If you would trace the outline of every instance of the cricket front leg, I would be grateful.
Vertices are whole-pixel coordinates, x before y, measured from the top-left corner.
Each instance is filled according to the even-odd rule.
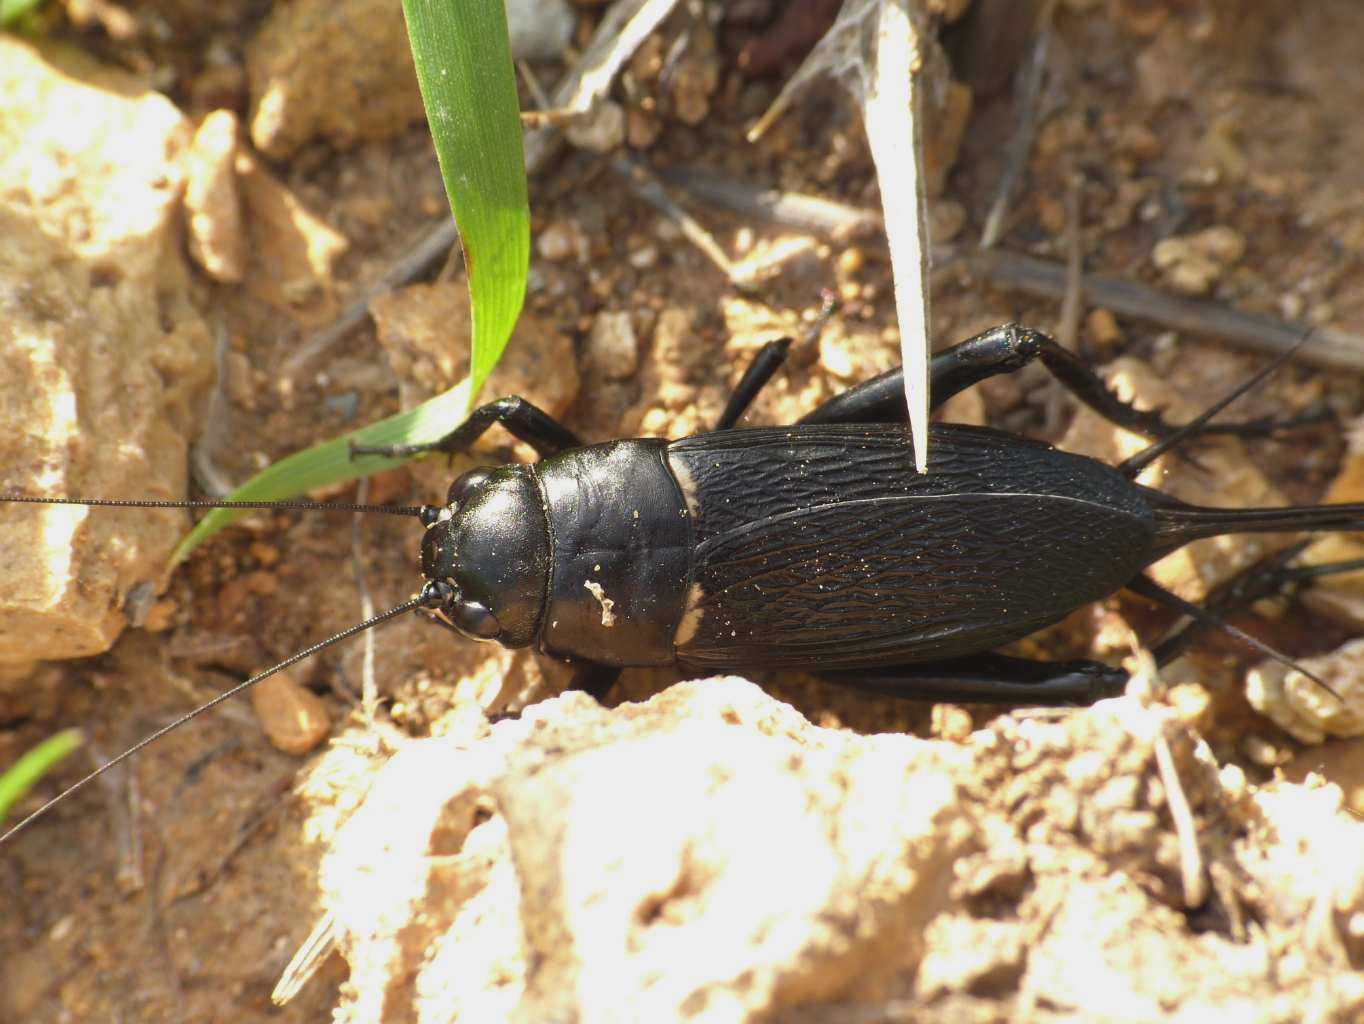
[[[533,404],[519,396],[508,396],[479,407],[461,424],[439,439],[421,444],[378,446],[351,445],[351,457],[370,455],[398,458],[407,458],[432,452],[439,452],[451,455],[467,451],[493,424],[500,424],[514,436],[528,444],[542,457],[547,457],[571,448],[581,447],[582,443],[573,432]]]

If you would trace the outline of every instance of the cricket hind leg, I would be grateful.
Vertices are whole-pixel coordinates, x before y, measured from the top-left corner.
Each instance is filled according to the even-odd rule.
[[[959,392],[988,377],[1020,369],[1037,357],[1033,338],[1052,344],[1043,334],[1004,324],[932,357],[929,370],[931,405],[934,409]],[[897,368],[836,395],[797,422],[802,423],[844,423],[903,422],[907,420],[902,368]],[[786,359],[791,345],[790,338],[770,342],[757,353],[734,391],[715,429],[731,428]]]
[[[1043,662],[990,653],[882,668],[817,673],[818,677],[842,686],[888,696],[959,703],[994,703],[1016,705],[1081,705],[1123,694],[1129,676],[1124,670],[1093,661]]]
[[[1175,436],[1175,444],[1196,434],[1227,434],[1241,436],[1266,436],[1319,420],[1321,415],[1286,421],[1259,419],[1241,423],[1209,424],[1199,421],[1193,429],[1168,424],[1158,411],[1141,411],[1112,394],[1103,380],[1085,363],[1042,332],[1005,323],[932,356],[929,369],[931,408],[935,410],[956,394],[990,377],[1015,372],[1038,359],[1070,393],[1110,422],[1156,441]],[[903,369],[897,368],[832,397],[798,422],[803,424],[832,423],[903,423],[907,418],[903,387]]]

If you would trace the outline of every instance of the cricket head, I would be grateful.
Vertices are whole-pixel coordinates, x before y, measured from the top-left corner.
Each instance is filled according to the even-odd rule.
[[[435,619],[476,641],[496,641],[511,648],[531,645],[538,635],[550,570],[550,536],[538,486],[528,466],[509,466],[495,469],[479,468],[464,473],[451,484],[445,506],[426,506],[421,517],[425,528],[421,557],[423,578],[422,607]]]

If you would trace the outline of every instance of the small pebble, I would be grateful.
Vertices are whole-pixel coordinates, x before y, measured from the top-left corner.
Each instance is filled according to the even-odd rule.
[[[319,697],[297,683],[286,669],[256,684],[250,691],[253,708],[267,737],[273,746],[286,753],[299,755],[312,751],[330,732],[330,718],[325,705]]]
[[[256,392],[253,385],[250,361],[245,354],[235,351],[230,351],[225,354],[224,363],[223,387],[230,402],[235,406],[245,412],[253,412],[257,409]]]
[[[562,219],[551,222],[540,233],[536,241],[537,252],[544,259],[551,262],[562,262],[576,257],[580,261],[585,261],[587,256],[587,243],[577,223],[570,219]]]
[[[596,105],[589,114],[571,121],[565,129],[565,134],[571,144],[579,149],[601,154],[613,152],[626,141],[626,113],[620,105],[610,100],[603,100]]]
[[[238,123],[235,115],[228,110],[216,110],[205,118],[193,137],[186,163],[186,186],[184,201],[187,218],[188,249],[192,257],[213,280],[230,283],[242,281],[246,269],[248,244],[243,227],[242,213],[233,161],[237,146]]]
[[[654,236],[661,242],[676,242],[683,236],[681,230],[674,221],[666,217],[659,217],[654,224]]]
[[[865,264],[865,254],[863,250],[855,246],[844,250],[839,254],[837,268],[840,275],[851,276],[861,271]]]
[[[634,375],[638,367],[639,344],[629,313],[622,311],[605,310],[597,315],[587,339],[585,352],[590,365],[604,376],[612,380],[624,380]]]
[[[627,258],[630,265],[636,269],[649,269],[657,264],[659,255],[657,247],[650,244],[646,244],[630,251]]]
[[[819,344],[820,363],[827,372],[841,379],[848,380],[855,376],[857,371],[857,363],[850,341],[846,336],[833,334],[826,332],[821,338]]]
[[[240,579],[249,591],[256,596],[267,597],[274,596],[279,590],[279,580],[274,574],[264,571],[254,571],[243,575]]]
[[[1152,262],[1162,272],[1168,284],[1185,295],[1206,295],[1226,271],[1243,257],[1246,247],[1245,239],[1240,233],[1227,226],[1216,226],[1188,235],[1170,237],[1158,242],[1152,251]]]
[[[1300,293],[1290,292],[1281,296],[1279,300],[1279,310],[1282,317],[1288,320],[1298,320],[1303,316],[1306,306],[1305,298]]]
[[[1099,308],[1091,311],[1087,316],[1085,322],[1085,333],[1091,344],[1102,351],[1112,350],[1123,341],[1123,335],[1115,317],[1110,310]]]
[[[950,704],[934,704],[931,711],[931,732],[934,737],[956,743],[963,743],[969,738],[973,723],[972,716],[965,708]]]
[[[174,624],[174,616],[177,610],[177,603],[167,598],[154,603],[147,612],[141,627],[152,633],[164,632]]]
[[[1248,783],[1243,769],[1234,764],[1226,764],[1219,771],[1219,781],[1226,797],[1231,802],[1237,802],[1247,795]]]
[[[676,117],[686,124],[694,126],[705,120],[710,112],[710,97],[719,85],[720,73],[719,57],[712,53],[686,55],[675,64],[672,79],[672,98]]]
[[[1287,763],[1292,758],[1292,751],[1285,746],[1275,744],[1260,736],[1248,733],[1242,740],[1241,747],[1243,754],[1253,763],[1261,767],[1277,767]]]
[[[648,111],[632,106],[627,112],[626,121],[626,142],[633,149],[642,150],[650,148],[658,139],[662,132],[662,122]]]
[[[1176,716],[1182,723],[1197,731],[1204,731],[1212,725],[1212,707],[1210,694],[1203,686],[1192,683],[1172,687],[1167,694]]]
[[[48,940],[54,944],[61,944],[79,929],[79,916],[75,914],[68,914],[58,920],[48,933]]]
[[[280,561],[280,552],[278,548],[262,541],[252,541],[248,549],[250,554],[260,566],[268,568],[272,567]]]

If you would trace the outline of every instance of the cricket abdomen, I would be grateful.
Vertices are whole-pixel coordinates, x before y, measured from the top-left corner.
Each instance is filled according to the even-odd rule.
[[[695,536],[691,584],[676,655],[684,667],[705,671],[749,665],[829,670],[934,660],[986,650],[1028,634],[1117,589],[1139,572],[1153,549],[1154,519],[1141,491],[1104,464],[989,430],[954,426],[934,428],[932,472],[918,475],[903,427],[874,425],[738,431],[689,438],[669,445],[668,461],[692,512]]]

